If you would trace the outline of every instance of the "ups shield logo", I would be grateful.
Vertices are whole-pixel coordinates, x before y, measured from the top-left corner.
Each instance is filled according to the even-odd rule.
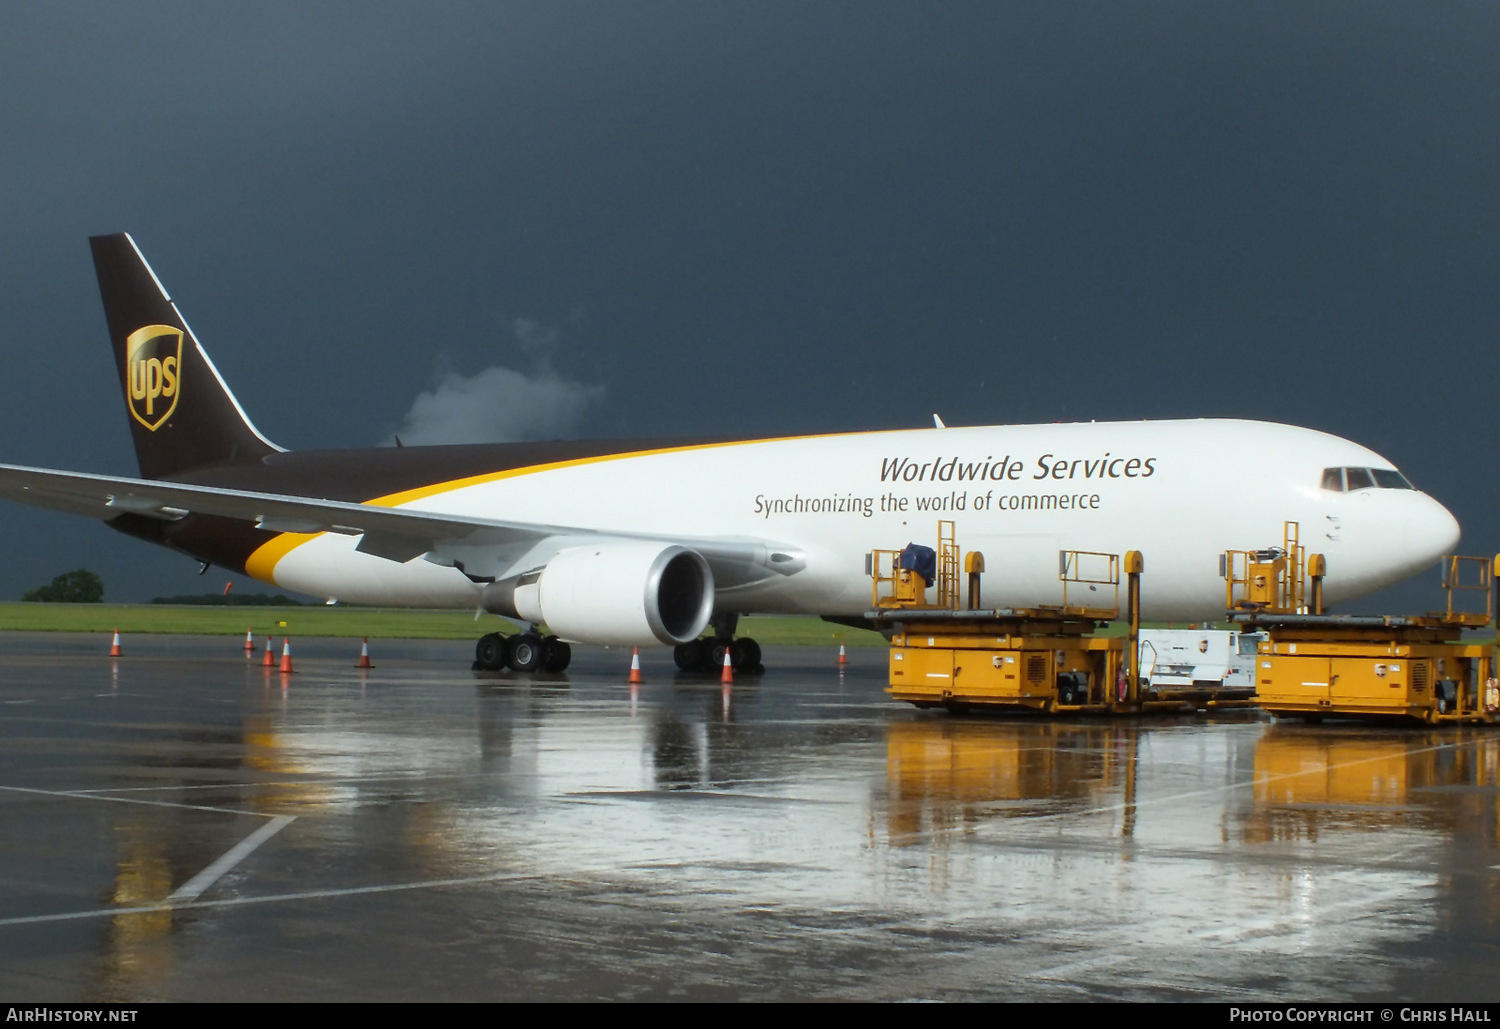
[[[168,325],[149,325],[138,329],[126,338],[126,381],[128,405],[132,416],[149,430],[154,431],[167,421],[175,409],[179,396],[183,331]]]

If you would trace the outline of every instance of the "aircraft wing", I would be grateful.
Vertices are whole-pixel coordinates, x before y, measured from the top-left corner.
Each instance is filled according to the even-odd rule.
[[[126,513],[173,522],[193,514],[212,515],[249,522],[268,532],[331,533],[360,537],[356,550],[399,563],[427,554],[443,564],[442,551],[480,547],[501,547],[545,553],[547,540],[580,542],[590,537],[643,538],[636,534],[444,514],[307,497],[0,464],[0,497],[70,513],[108,520]],[[649,538],[684,545],[701,553],[715,573],[715,582],[726,588],[800,570],[805,563],[800,554],[764,540],[669,537],[653,534]]]

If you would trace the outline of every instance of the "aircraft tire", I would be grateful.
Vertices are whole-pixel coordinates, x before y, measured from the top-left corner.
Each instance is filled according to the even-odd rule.
[[[735,670],[743,672],[752,672],[761,662],[761,649],[759,645],[753,638],[743,637],[733,641],[730,648],[732,665]]]
[[[693,640],[688,642],[677,645],[673,652],[674,660],[679,670],[685,672],[700,671],[704,661],[702,640]]]
[[[511,639],[510,667],[519,672],[533,672],[541,665],[543,654],[543,644],[541,639],[534,634],[526,633]]]
[[[730,649],[731,641],[721,638],[706,641],[703,649],[705,657],[704,670],[711,673],[721,671],[724,663],[725,652]],[[733,665],[733,656],[731,652],[731,665]]]
[[[569,644],[560,640],[555,636],[548,636],[542,640],[542,666],[545,671],[552,673],[559,673],[565,671],[571,661],[571,649]]]
[[[510,640],[498,633],[489,633],[482,637],[476,645],[475,664],[478,669],[489,671],[499,671],[505,668],[510,656]]]

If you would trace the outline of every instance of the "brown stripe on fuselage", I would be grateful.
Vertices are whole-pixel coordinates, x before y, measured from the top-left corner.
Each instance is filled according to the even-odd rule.
[[[666,449],[686,448],[736,442],[727,438],[564,441],[526,443],[377,448],[273,453],[253,462],[205,467],[176,475],[164,480],[196,485],[360,503],[434,485],[525,468]],[[250,554],[281,534],[257,529],[249,522],[193,513],[173,523],[136,515],[122,515],[107,523],[121,532],[184,552],[197,559],[244,573]]]

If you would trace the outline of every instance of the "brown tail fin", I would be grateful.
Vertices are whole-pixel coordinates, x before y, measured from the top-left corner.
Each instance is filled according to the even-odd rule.
[[[256,431],[128,233],[92,237],[90,241],[111,341],[115,353],[131,431],[142,477],[158,479],[199,467],[251,462],[282,449]]]

